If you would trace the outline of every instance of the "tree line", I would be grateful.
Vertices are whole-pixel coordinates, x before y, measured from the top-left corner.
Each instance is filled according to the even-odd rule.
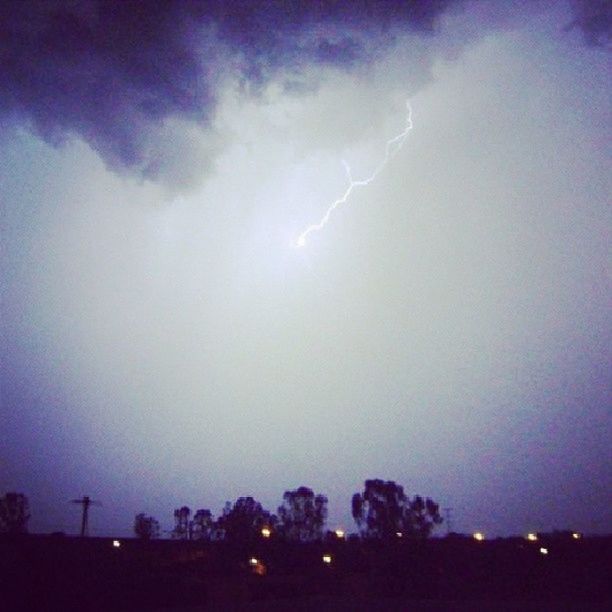
[[[182,506],[174,511],[174,529],[170,532],[173,539],[210,541],[223,540],[232,542],[249,541],[263,537],[273,537],[296,542],[309,542],[321,540],[325,534],[328,498],[324,495],[315,493],[306,486],[284,492],[282,503],[275,514],[266,509],[252,497],[240,497],[233,503],[227,502],[216,520],[209,509],[198,509],[192,514],[190,507]],[[371,479],[365,481],[363,492],[356,492],[352,498],[352,513],[361,537],[371,539],[392,539],[400,537],[423,539],[429,537],[434,528],[443,521],[439,511],[439,505],[431,499],[417,495],[412,498],[406,495],[402,486],[392,481]],[[135,515],[134,534],[144,540],[156,539],[160,534],[160,524],[154,517],[142,513]]]
[[[262,504],[250,496],[238,498],[234,503],[227,502],[217,518],[207,509],[199,509],[192,513],[189,507],[183,506],[174,510],[174,527],[170,533],[173,539],[206,541],[223,540],[234,542],[249,541],[263,537],[273,537],[296,542],[310,542],[320,540],[325,536],[328,498],[324,495],[315,493],[308,486],[284,492],[282,503],[275,514],[263,508]],[[428,538],[435,526],[442,523],[438,504],[431,499],[417,495],[412,498],[406,495],[402,486],[392,481],[372,479],[364,481],[364,491],[355,493],[352,498],[352,514],[361,537],[375,539],[388,539],[400,537],[420,539]],[[27,526],[30,516],[28,499],[23,493],[7,493],[0,501],[0,533],[19,534],[27,533]],[[135,518],[133,528],[136,536],[144,541],[160,537],[160,526],[157,519],[144,513],[138,513]]]

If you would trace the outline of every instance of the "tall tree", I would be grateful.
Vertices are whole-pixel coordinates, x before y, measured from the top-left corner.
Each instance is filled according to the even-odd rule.
[[[285,492],[283,498],[283,504],[278,508],[279,530],[286,539],[303,542],[321,539],[327,514],[327,497],[321,494],[315,495],[310,488],[303,486],[295,490]]]
[[[200,509],[195,512],[191,525],[192,540],[211,540],[215,528],[215,523],[213,519],[211,511],[207,509]]]
[[[159,537],[160,528],[158,521],[154,518],[143,513],[141,513],[136,515],[134,523],[134,532],[137,537],[142,540],[151,540]]]
[[[30,517],[29,508],[29,502],[27,497],[21,493],[10,492],[0,499],[0,532],[15,534],[27,533],[27,524]]]
[[[409,509],[410,529],[407,531],[410,536],[421,538],[425,538],[429,536],[435,526],[441,524],[443,521],[439,511],[439,505],[429,498],[424,499],[417,494],[412,500],[409,500]]]
[[[175,509],[174,514],[175,522],[175,526],[171,533],[171,537],[174,539],[191,539],[191,530],[190,519],[191,511],[189,507],[183,505],[183,507]]]
[[[219,529],[223,530],[225,539],[232,541],[249,541],[258,537],[263,527],[267,526],[271,527],[275,525],[277,518],[272,514],[263,508],[261,504],[251,497],[240,497],[232,506],[230,502],[226,503],[222,514],[217,521],[217,525]]]
[[[397,484],[393,481],[384,481],[380,479],[365,480],[365,488],[363,493],[355,493],[352,500],[352,514],[363,536],[370,538],[381,538],[386,539],[395,537],[399,534],[408,537],[425,537],[429,536],[434,526],[441,523],[442,519],[439,513],[439,506],[429,498],[425,499],[417,495],[412,501],[405,493],[402,486]]]

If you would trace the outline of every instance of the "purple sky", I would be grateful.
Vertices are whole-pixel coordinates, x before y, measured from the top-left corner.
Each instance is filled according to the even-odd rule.
[[[91,1],[7,2],[0,7],[1,408],[0,492],[21,491],[30,497],[33,531],[78,531],[80,509],[66,502],[85,493],[104,504],[92,511],[92,534],[129,534],[135,513],[153,514],[170,530],[174,508],[185,504],[219,513],[225,501],[250,494],[275,511],[285,490],[305,485],[329,496],[329,526],[354,530],[349,500],[367,478],[392,479],[453,509],[453,529],[503,535],[565,527],[595,534],[612,531],[610,256],[610,2],[280,2],[140,3]],[[291,246],[347,190],[346,160],[356,181],[368,177],[384,157],[386,142],[406,127],[406,100],[412,108],[412,127],[403,145],[369,186],[357,188],[301,250]]]

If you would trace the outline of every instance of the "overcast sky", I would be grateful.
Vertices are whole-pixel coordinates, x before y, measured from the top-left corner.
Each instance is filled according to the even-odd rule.
[[[354,530],[349,500],[368,477],[390,479],[453,510],[453,530],[505,535],[563,527],[598,533],[612,531],[610,256],[610,11],[608,2],[462,2],[252,3],[237,10],[219,4],[90,2],[5,3],[0,10],[1,401],[0,490],[25,492],[31,503],[31,530],[78,532],[80,509],[67,501],[85,494],[104,503],[91,511],[92,534],[129,534],[135,513],[151,513],[169,530],[175,506],[220,510],[225,501],[250,494],[275,511],[285,490],[305,485],[329,496],[329,526]],[[368,177],[385,157],[385,143],[407,127],[407,100],[413,124],[400,149],[368,186],[357,187],[301,249],[294,241],[347,190],[346,160],[356,181]]]

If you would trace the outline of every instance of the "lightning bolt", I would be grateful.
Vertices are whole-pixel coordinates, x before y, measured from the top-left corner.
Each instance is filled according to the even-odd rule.
[[[406,101],[407,115],[406,124],[403,131],[391,139],[386,142],[385,153],[384,157],[369,177],[361,180],[353,180],[351,170],[349,164],[344,160],[342,160],[348,179],[348,186],[343,195],[331,204],[319,222],[308,226],[297,238],[294,245],[297,249],[305,246],[307,237],[312,233],[321,230],[328,222],[334,210],[339,206],[346,203],[350,197],[355,187],[361,187],[369,185],[380,173],[391,159],[399,152],[413,127],[412,118],[412,109],[409,100]]]

